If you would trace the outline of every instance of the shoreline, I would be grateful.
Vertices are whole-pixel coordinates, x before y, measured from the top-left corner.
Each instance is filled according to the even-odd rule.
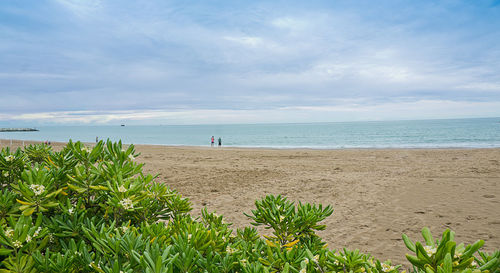
[[[252,149],[261,150],[271,150],[282,151],[291,150],[320,151],[356,150],[364,151],[368,150],[468,150],[481,149],[479,150],[488,149],[500,149],[500,146],[486,147],[479,147],[469,146],[465,147],[455,146],[431,147],[388,147],[338,147],[340,148],[332,147],[298,147],[288,146],[284,147],[274,146],[224,146],[220,147],[216,146],[212,147],[209,144],[205,145],[185,145],[181,144],[177,145],[173,144],[145,144],[123,143],[124,146],[128,146],[132,144],[137,147],[140,146],[146,146],[159,147],[174,148],[211,149],[231,149],[254,150]],[[16,147],[23,143],[28,144],[40,144],[46,141],[33,140],[11,139],[0,138],[0,147],[9,145],[11,140]],[[64,145],[68,142],[55,141],[51,141],[51,144]],[[95,142],[85,142],[81,142],[90,145],[95,144]]]
[[[482,251],[493,251],[500,247],[500,148],[468,149],[338,149],[334,150],[249,148],[145,145],[134,145],[141,155],[136,159],[138,163],[145,163],[143,170],[146,174],[158,175],[157,179],[191,200],[193,209],[192,216],[199,216],[202,208],[215,211],[233,224],[234,229],[252,225],[244,213],[249,214],[254,207],[254,202],[270,194],[280,194],[295,202],[306,202],[333,206],[334,214],[322,222],[327,229],[318,233],[329,245],[329,249],[356,248],[381,260],[391,259],[393,262],[408,265],[404,255],[408,252],[401,238],[402,233],[406,233],[413,241],[423,241],[419,231],[424,227],[428,226],[436,239],[447,227],[456,232],[456,242],[469,244],[479,239],[486,240]],[[52,145],[56,151],[63,147],[65,143],[55,141]],[[261,235],[268,231],[258,229]]]

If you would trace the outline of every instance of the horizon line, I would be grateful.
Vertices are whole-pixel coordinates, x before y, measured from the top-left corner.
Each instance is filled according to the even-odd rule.
[[[128,126],[130,127],[153,126],[213,126],[236,125],[269,125],[288,124],[292,125],[309,124],[319,124],[342,123],[350,123],[373,122],[391,122],[414,121],[427,121],[450,120],[482,119],[491,119],[500,118],[500,116],[485,116],[481,117],[467,117],[445,118],[434,118],[412,119],[391,119],[369,120],[333,121],[322,121],[300,122],[268,122],[246,123],[203,123],[181,124],[140,124],[142,125],[135,124],[127,125],[126,122],[120,123],[101,124],[97,123],[87,124],[82,123],[66,124],[44,124],[36,126],[32,126],[26,125],[19,128],[35,128],[34,129],[42,127],[86,127],[84,126],[93,127],[100,127],[111,126],[124,127]],[[1,129],[10,128],[17,128],[19,127],[9,127],[0,127]]]

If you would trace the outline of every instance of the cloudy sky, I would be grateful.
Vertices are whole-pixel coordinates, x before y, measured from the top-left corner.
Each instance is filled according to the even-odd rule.
[[[206,1],[47,0],[2,0],[0,4],[0,124],[182,124],[342,121],[479,117],[500,117],[500,1],[349,1]]]

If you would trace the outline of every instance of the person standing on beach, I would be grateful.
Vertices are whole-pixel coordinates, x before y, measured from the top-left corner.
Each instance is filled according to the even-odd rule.
[[[211,147],[214,147],[214,136],[212,136],[211,139]]]
[[[222,143],[221,137],[219,137],[218,140],[218,146],[221,147]]]

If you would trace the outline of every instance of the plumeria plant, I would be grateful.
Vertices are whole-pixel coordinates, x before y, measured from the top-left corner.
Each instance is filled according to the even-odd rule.
[[[37,163],[32,168],[28,166],[28,169],[24,170],[18,183],[12,186],[15,192],[21,197],[16,201],[21,204],[20,209],[23,215],[28,216],[36,212],[40,212],[42,213],[47,212],[52,208],[58,207],[59,203],[56,196],[63,191],[63,188],[56,189],[55,181],[49,170],[48,170]]]
[[[48,159],[48,155],[49,157],[51,150],[52,152],[52,148],[50,145],[44,144],[31,144],[29,146],[25,147],[24,146],[24,151],[29,160],[33,163],[41,163]]]
[[[29,161],[25,153],[20,149],[18,149],[13,153],[8,146],[0,151],[0,188],[9,188],[11,184],[19,179],[22,172],[27,165],[29,165]]]
[[[10,216],[6,225],[0,227],[0,255],[6,255],[7,257],[2,262],[6,269],[1,269],[1,272],[37,272],[35,268],[35,264],[31,256],[35,252],[43,248],[48,242],[50,238],[46,236],[47,232],[47,229],[42,227],[43,216],[39,214],[34,223],[32,217],[23,215],[19,217]]]
[[[448,229],[444,231],[440,239],[434,239],[428,227],[424,227],[421,232],[424,239],[425,243],[411,241],[406,234],[402,235],[404,242],[408,249],[415,253],[415,255],[406,254],[406,256],[413,266],[415,271],[430,273],[472,272],[481,271],[493,271],[498,270],[498,257],[494,256],[490,257],[483,255],[482,265],[480,265],[474,260],[479,259],[474,256],[484,244],[484,240],[478,240],[473,244],[465,246],[463,243],[457,244],[454,240],[454,232]]]
[[[264,229],[273,229],[273,236],[266,237],[274,244],[278,244],[282,246],[292,245],[302,239],[306,240],[312,237],[317,237],[314,231],[324,230],[326,226],[317,223],[325,219],[333,213],[333,209],[330,205],[324,208],[321,204],[317,206],[315,205],[299,203],[297,208],[294,203],[279,195],[277,196],[268,196],[261,200],[255,201],[256,210],[252,210],[252,215],[246,215],[253,220],[252,224],[256,226],[264,226]]]

